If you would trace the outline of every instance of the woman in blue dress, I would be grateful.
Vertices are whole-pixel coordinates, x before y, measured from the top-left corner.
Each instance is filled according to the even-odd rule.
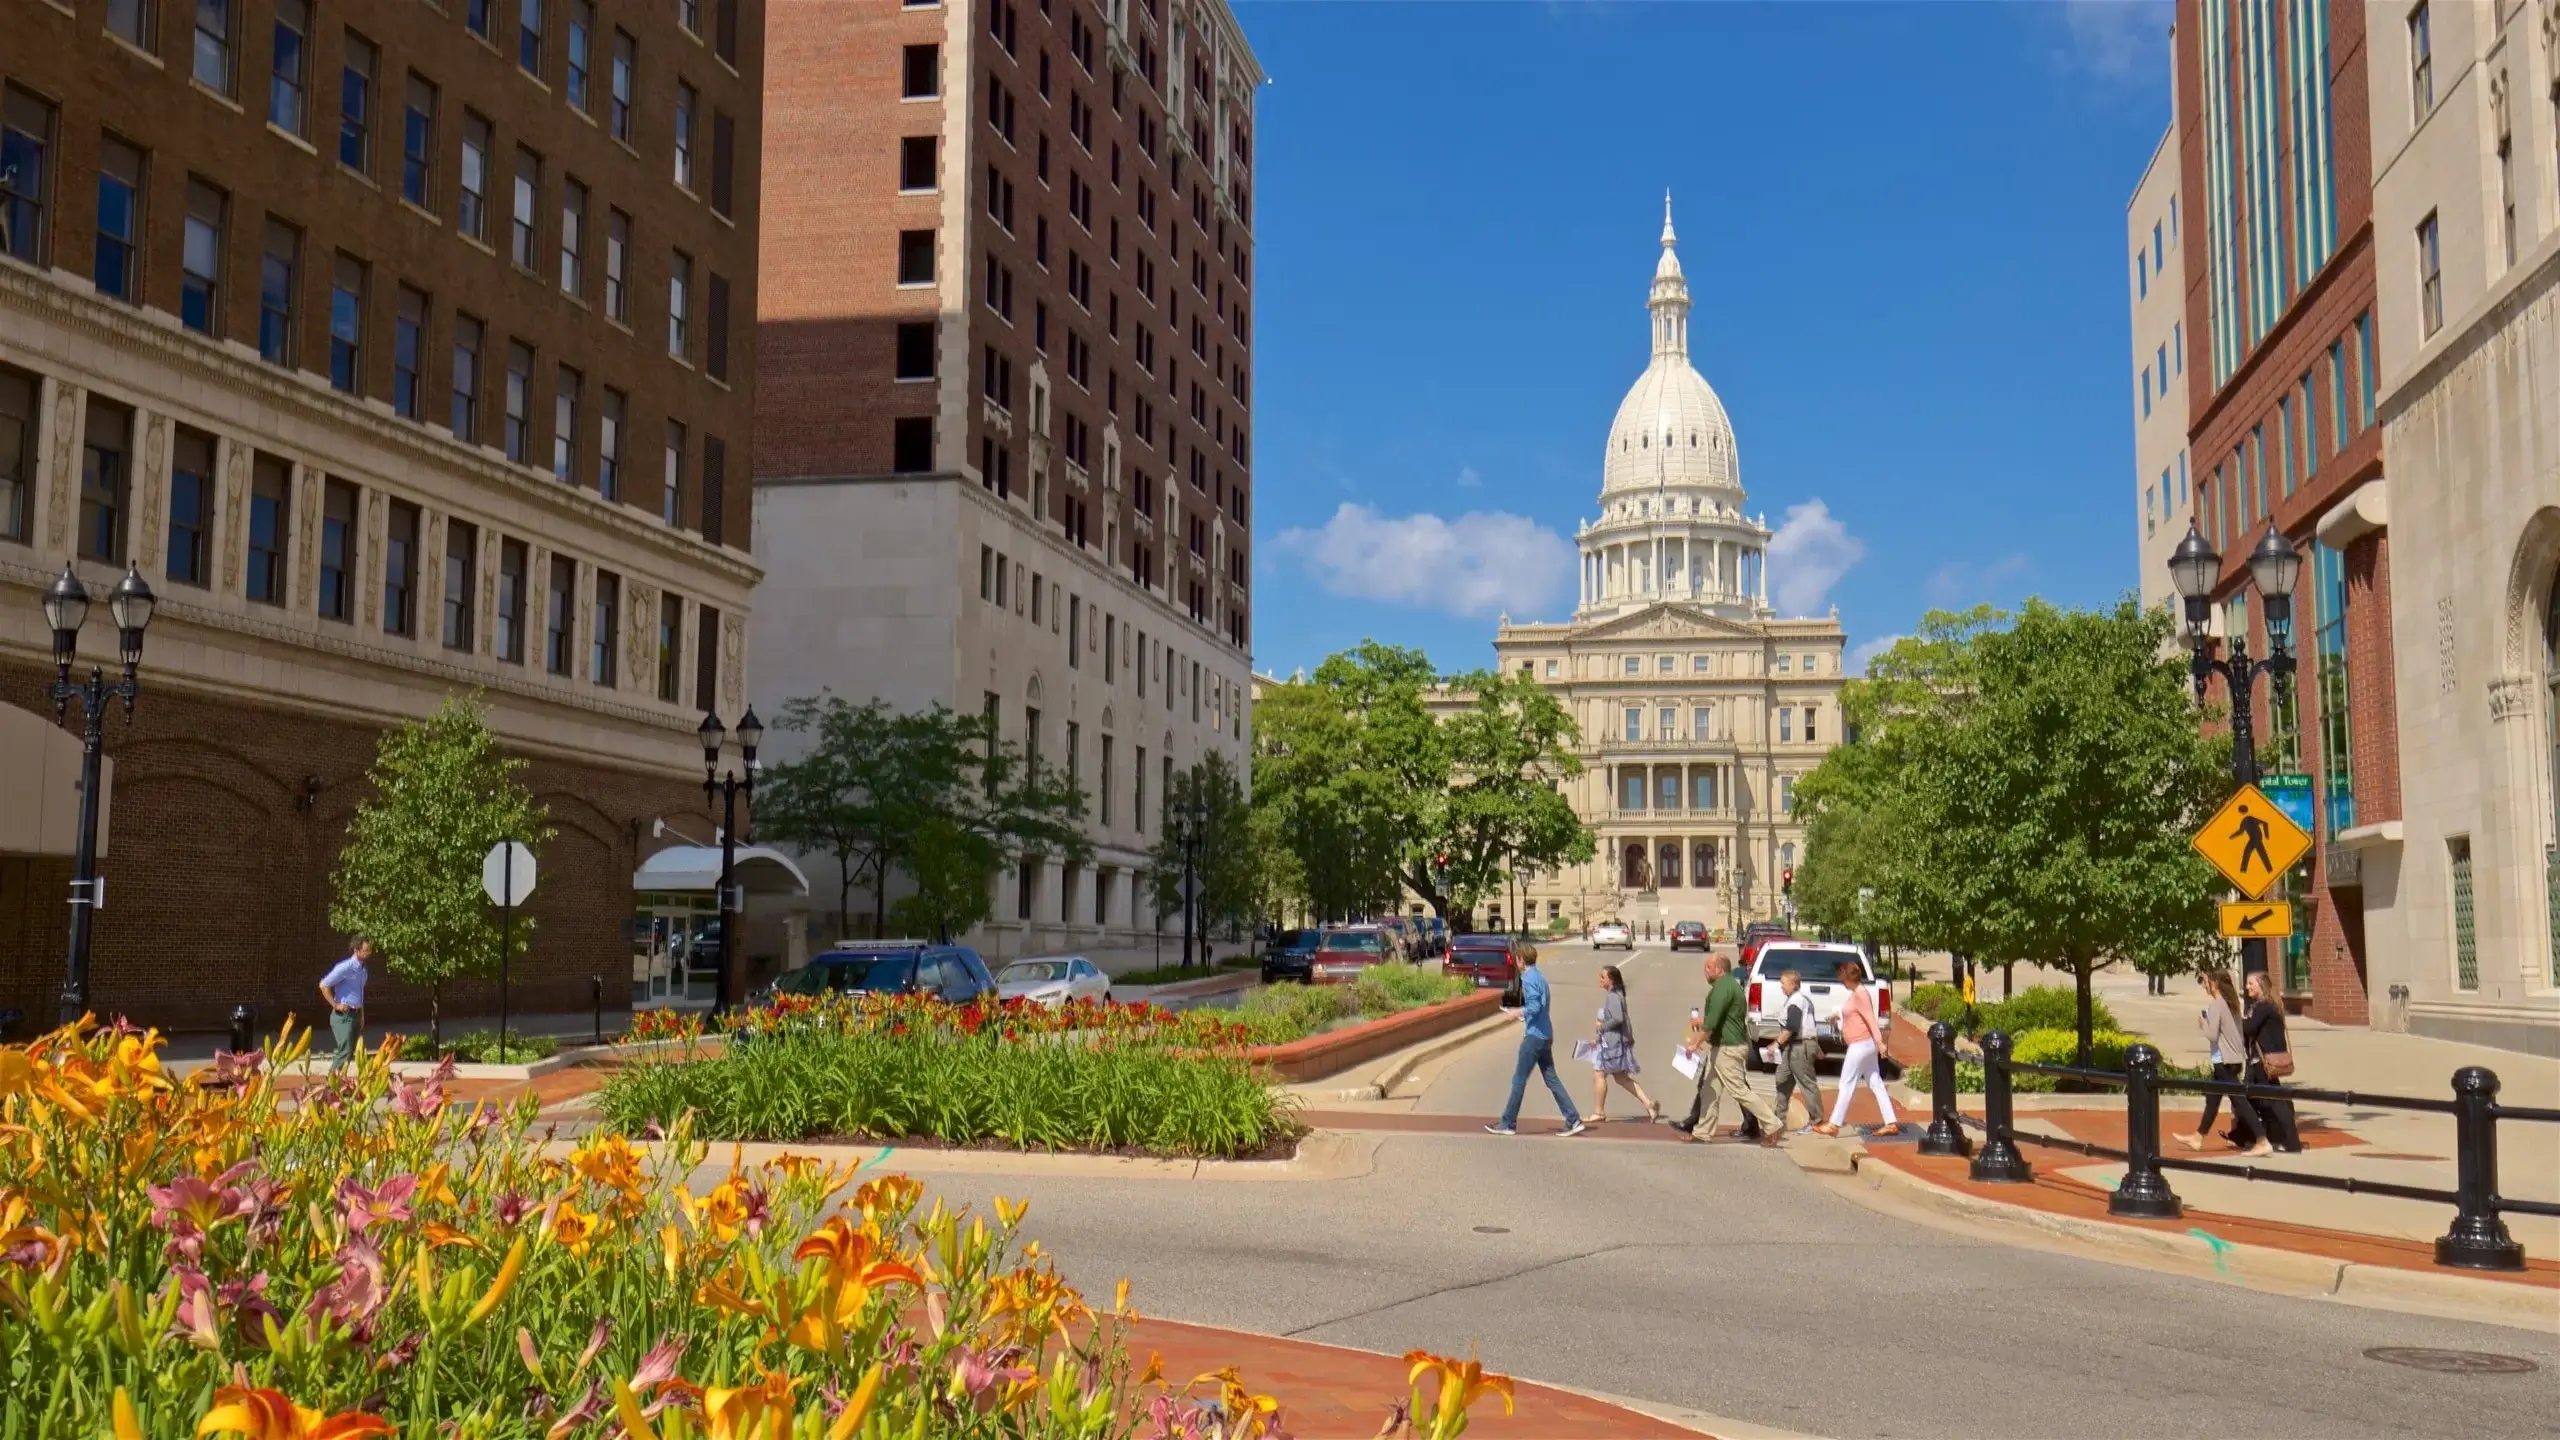
[[[1659,1121],[1661,1112],[1636,1078],[1639,1072],[1622,975],[1617,966],[1603,966],[1600,971],[1603,993],[1594,1033],[1592,1059],[1595,1069],[1595,1096],[1592,1123],[1607,1121],[1606,1106],[1612,1079],[1629,1090],[1646,1109],[1649,1121]]]

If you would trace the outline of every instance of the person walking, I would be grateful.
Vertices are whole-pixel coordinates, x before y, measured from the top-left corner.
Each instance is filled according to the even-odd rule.
[[[1779,975],[1782,994],[1781,1033],[1771,1042],[1777,1064],[1775,1108],[1782,1125],[1786,1117],[1790,1093],[1801,1095],[1807,1118],[1803,1131],[1810,1131],[1824,1119],[1818,1082],[1819,1035],[1810,995],[1802,991],[1800,972],[1789,968]]]
[[[1866,987],[1868,974],[1858,960],[1843,960],[1836,973],[1837,988],[1844,997],[1837,1019],[1846,1050],[1831,1112],[1825,1123],[1814,1127],[1815,1133],[1836,1137],[1846,1120],[1854,1092],[1862,1080],[1876,1101],[1884,1123],[1869,1132],[1876,1136],[1890,1136],[1900,1134],[1898,1116],[1881,1073],[1882,1024]]]
[[[1695,1143],[1704,1143],[1715,1135],[1726,1100],[1733,1099],[1749,1121],[1759,1126],[1759,1143],[1766,1148],[1780,1144],[1782,1122],[1763,1099],[1750,1089],[1743,1054],[1746,1038],[1744,994],[1727,957],[1711,951],[1703,966],[1710,989],[1686,1036],[1686,1049],[1703,1050],[1696,1091],[1688,1117],[1674,1125]]]
[[[2248,975],[2245,981],[2246,1003],[2241,1022],[2244,1056],[2244,1077],[2248,1084],[2281,1088],[2281,1078],[2294,1070],[2284,1014],[2275,998],[2273,983],[2264,971]],[[2298,1117],[2289,1099],[2262,1098],[2253,1102],[2268,1128],[2262,1137],[2272,1144],[2276,1153],[2301,1153]],[[2235,1110],[2234,1142],[2248,1149],[2260,1138],[2240,1130]]]
[[[1661,1111],[1636,1078],[1641,1069],[1636,1057],[1622,973],[1616,965],[1599,969],[1603,991],[1594,1033],[1595,1101],[1590,1123],[1606,1123],[1609,1088],[1613,1081],[1629,1090],[1646,1109],[1648,1121],[1660,1121]]]
[[[352,1061],[361,1032],[364,996],[369,974],[367,964],[374,950],[369,940],[359,937],[352,942],[350,953],[329,970],[319,984],[319,991],[330,1011],[329,1023],[335,1045],[331,1067],[334,1073]]]
[[[2197,1022],[2208,1043],[2212,1079],[2236,1083],[2244,1078],[2246,1046],[2239,1019],[2237,999],[2228,974],[2218,969],[2199,973],[2198,984],[2204,998]],[[2233,1138],[2248,1136],[2252,1142],[2242,1147],[2251,1156],[2274,1153],[2256,1106],[2245,1095],[2230,1096],[2234,1121]],[[2180,1133],[2175,1138],[2189,1150],[2202,1151],[2213,1127],[2224,1096],[2208,1093],[2197,1129],[2192,1134]]]
[[[1520,984],[1523,1004],[1518,1014],[1524,1027],[1507,1103],[1500,1120],[1485,1127],[1489,1134],[1508,1136],[1516,1134],[1517,1119],[1529,1075],[1534,1067],[1542,1076],[1565,1121],[1562,1136],[1580,1135],[1586,1128],[1558,1074],[1553,1057],[1553,1033],[1549,1010],[1550,988],[1532,950],[1524,955]]]

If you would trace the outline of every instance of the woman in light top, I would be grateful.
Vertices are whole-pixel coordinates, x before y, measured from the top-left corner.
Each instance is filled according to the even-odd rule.
[[[2203,998],[2198,1024],[2208,1043],[2212,1079],[2235,1082],[2243,1080],[2246,1054],[2237,996],[2228,974],[2218,969],[2199,973],[2198,982]],[[2256,1137],[2245,1153],[2258,1156],[2274,1153],[2258,1109],[2247,1096],[2230,1096],[2236,1135]],[[2174,1138],[2191,1150],[2202,1151],[2214,1125],[2223,1097],[2208,1093],[2197,1129],[2191,1134],[2179,1134]]]
[[[1885,1137],[1900,1133],[1898,1117],[1880,1070],[1883,1026],[1866,988],[1867,976],[1862,962],[1844,959],[1837,970],[1837,987],[1843,999],[1837,1020],[1846,1049],[1832,1111],[1826,1124],[1815,1127],[1815,1133],[1835,1137],[1845,1123],[1855,1089],[1863,1080],[1876,1100],[1883,1122],[1869,1133]]]
[[[1595,1101],[1591,1119],[1595,1124],[1607,1121],[1605,1109],[1612,1080],[1628,1089],[1646,1109],[1649,1121],[1659,1121],[1661,1112],[1636,1078],[1639,1072],[1622,975],[1617,966],[1603,966],[1600,971],[1603,993],[1594,1032]]]

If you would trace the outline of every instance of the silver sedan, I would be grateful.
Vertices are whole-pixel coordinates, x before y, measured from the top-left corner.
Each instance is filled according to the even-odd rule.
[[[1106,1000],[1110,998],[1110,978],[1082,955],[1020,959],[1003,967],[996,976],[998,997],[1006,999],[1022,999],[1053,1007],[1074,1000]]]

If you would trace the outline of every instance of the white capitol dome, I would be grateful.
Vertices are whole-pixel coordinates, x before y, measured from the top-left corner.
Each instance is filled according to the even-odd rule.
[[[1689,306],[1687,287],[1674,248],[1675,238],[1667,199],[1661,251],[1648,304],[1654,314],[1651,362],[1624,398],[1610,429],[1602,496],[1640,488],[1693,486],[1740,492],[1739,469],[1732,426],[1716,393],[1689,361],[1686,332]],[[1742,496],[1736,492],[1725,503],[1738,504]]]

